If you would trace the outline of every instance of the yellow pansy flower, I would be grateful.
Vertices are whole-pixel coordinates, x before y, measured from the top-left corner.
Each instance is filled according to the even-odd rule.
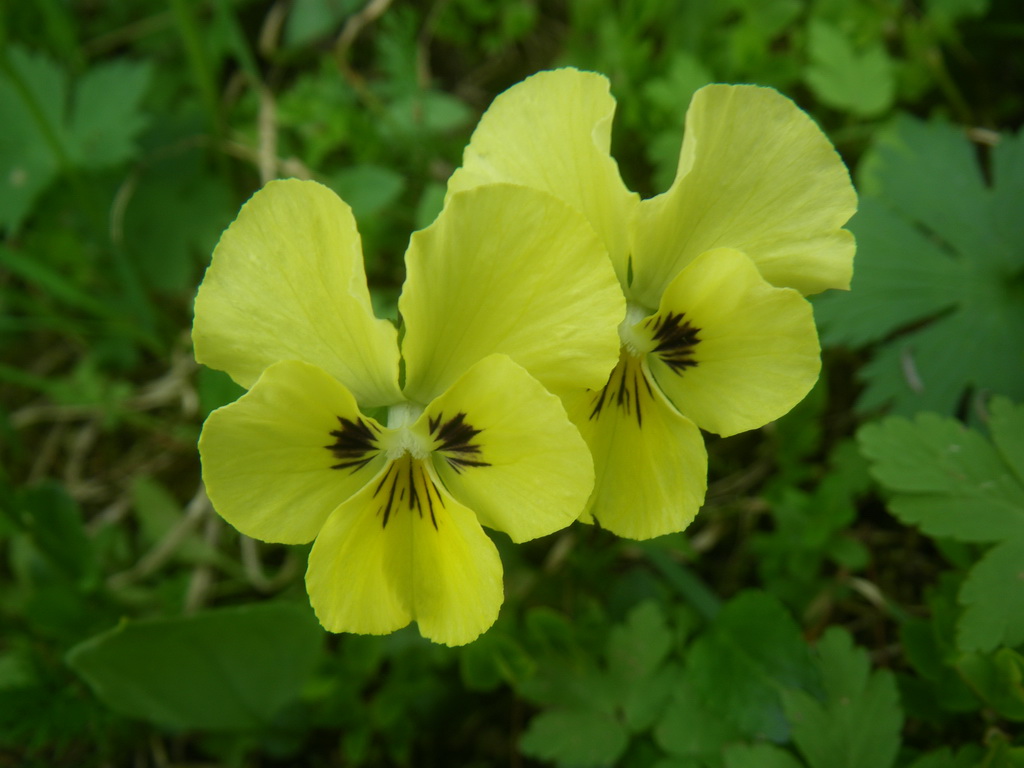
[[[585,218],[547,193],[501,183],[454,195],[433,226],[413,234],[406,254],[407,278],[398,304],[406,329],[400,346],[395,326],[373,316],[354,217],[346,203],[315,181],[273,181],[253,196],[221,238],[196,299],[193,337],[197,360],[227,373],[249,392],[208,416],[200,440],[204,479],[215,509],[242,533],[268,542],[313,543],[305,583],[320,622],[331,631],[387,634],[416,620],[423,636],[446,645],[468,643],[492,625],[503,598],[501,566],[496,549],[480,525],[503,531],[517,542],[551,533],[576,519],[593,487],[593,465],[584,442],[555,393],[602,385],[615,362],[624,303],[603,247]]]
[[[810,305],[802,295],[850,285],[854,237],[843,226],[856,210],[856,197],[847,170],[827,138],[806,114],[775,90],[753,86],[710,85],[698,91],[690,104],[676,179],[668,191],[647,201],[627,189],[609,150],[615,104],[604,76],[570,68],[536,74],[499,96],[483,116],[465,152],[463,165],[449,180],[449,196],[493,182],[512,182],[552,193],[585,215],[605,242],[629,310],[620,328],[620,360],[605,386],[562,395],[569,412],[592,450],[598,477],[584,517],[626,537],[643,539],[683,529],[695,516],[706,491],[707,459],[700,428],[725,436],[759,427],[786,413],[807,394],[819,375],[820,351]]]

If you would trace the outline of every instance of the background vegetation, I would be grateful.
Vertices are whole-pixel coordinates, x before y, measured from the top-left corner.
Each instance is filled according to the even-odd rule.
[[[998,768],[1024,765],[1024,207],[1024,17],[1019,0],[437,0],[431,3],[376,0],[40,0],[4,4],[0,39],[0,766],[619,766],[649,768]],[[674,172],[688,97],[706,81],[753,82],[778,87],[815,115],[853,169],[863,204],[852,226],[860,244],[853,292],[816,301],[826,347],[826,371],[812,395],[788,417],[755,433],[711,441],[711,491],[697,522],[685,533],[636,544],[581,525],[518,548],[496,535],[506,568],[507,598],[497,625],[477,642],[460,649],[432,646],[409,629],[388,637],[326,636],[312,618],[301,581],[307,551],[242,538],[213,513],[200,484],[196,439],[205,414],[239,394],[227,377],[193,364],[189,339],[192,297],[219,233],[261,182],[279,176],[317,177],[343,195],[358,215],[378,314],[393,317],[408,233],[432,220],[477,117],[497,93],[534,71],[563,63],[605,72],[619,101],[614,150],[630,186],[648,196],[665,189]]]

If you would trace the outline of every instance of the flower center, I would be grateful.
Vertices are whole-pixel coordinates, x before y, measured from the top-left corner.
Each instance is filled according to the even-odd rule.
[[[619,360],[603,389],[593,395],[592,406],[589,420],[598,419],[607,408],[617,408],[624,414],[635,417],[638,428],[642,428],[644,407],[654,399],[653,388],[644,369],[643,355],[630,351],[629,345],[624,343],[620,350]]]

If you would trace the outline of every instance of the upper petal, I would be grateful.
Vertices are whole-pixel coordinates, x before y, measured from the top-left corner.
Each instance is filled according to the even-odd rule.
[[[830,288],[849,288],[855,246],[852,235],[842,228],[856,210],[857,199],[847,169],[821,129],[791,101],[772,89],[753,86],[710,85],[696,92],[687,114],[684,140],[676,179],[668,192],[640,204],[633,226],[633,296],[646,306],[657,306],[662,293],[684,266],[701,253],[716,247],[736,248],[751,257],[769,282],[811,294]]]
[[[463,165],[448,181],[450,193],[487,183],[508,181],[548,191],[582,212],[602,237],[622,284],[626,285],[628,252],[627,222],[640,197],[626,189],[610,151],[610,138],[615,102],[609,92],[608,80],[602,75],[568,68],[537,73],[499,95],[482,117],[464,154]]]
[[[242,533],[268,542],[301,543],[313,540],[332,510],[368,483],[385,463],[374,442],[382,427],[372,419],[361,415],[351,394],[331,376],[317,367],[297,361],[283,361],[268,368],[249,391],[237,401],[212,412],[204,425],[199,443],[205,486],[216,511]]]
[[[267,366],[281,360],[301,360],[317,365],[341,381],[365,407],[399,401],[397,333],[393,325],[373,315],[364,272],[360,240],[350,208],[329,189],[315,182],[293,180],[271,181],[244,205],[238,216],[221,237],[196,298],[193,337],[197,361],[225,371],[241,385],[249,388]]]
[[[725,436],[760,427],[786,413],[810,391],[820,374],[820,349],[810,303],[795,290],[775,287],[766,282],[750,259],[734,249],[717,249],[700,255],[678,275],[665,292],[659,312],[640,324],[637,330],[651,335],[654,348],[647,361],[657,383],[682,414],[702,428]]]
[[[393,462],[361,492],[333,513],[314,543],[305,580],[311,603],[323,626],[331,631],[382,634],[397,630],[415,619],[423,636],[451,646],[471,642],[495,621],[503,598],[502,573],[498,552],[470,510],[458,503],[440,485],[430,466],[407,455]]]
[[[516,542],[526,541],[568,526],[580,515],[593,487],[593,466],[586,444],[569,420],[559,399],[548,392],[522,368],[503,355],[493,355],[478,363],[443,395],[430,404],[422,416],[434,441],[435,463],[439,476],[451,493],[476,513],[482,524],[505,532]]]
[[[407,327],[401,350],[406,364],[406,396],[424,404],[445,391],[456,379],[481,359],[493,353],[507,354],[549,388],[560,389],[600,385],[615,362],[618,344],[617,327],[625,312],[624,298],[600,242],[583,216],[545,192],[513,185],[495,183],[453,195],[436,221],[428,228],[414,234],[406,256],[407,279],[398,305]]]
[[[703,501],[707,484],[707,455],[699,429],[670,405],[650,379],[643,360],[624,352],[605,389],[595,392],[580,392],[566,398],[567,410],[591,449],[597,481],[583,521],[596,523],[620,536],[641,540],[683,530],[694,519]]]

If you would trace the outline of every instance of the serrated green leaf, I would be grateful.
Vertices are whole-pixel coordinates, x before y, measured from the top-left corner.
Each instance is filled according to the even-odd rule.
[[[124,60],[115,60],[100,64],[91,69],[76,83],[72,111],[68,120],[69,150],[73,162],[84,168],[103,168],[131,159],[136,150],[135,141],[147,121],[140,108],[142,99],[148,86],[151,68],[149,64]]]
[[[692,644],[687,656],[686,680],[704,708],[736,726],[739,732],[750,738],[765,738],[779,742],[787,740],[789,731],[779,694],[785,688],[816,689],[819,680],[798,626],[774,596],[764,592],[749,591],[742,593],[727,604],[709,630]]]
[[[957,644],[963,651],[991,651],[998,645],[1015,646],[1024,642],[1024,536],[1018,539],[1004,542],[990,549],[971,570],[960,591],[959,599],[965,608],[957,627]]]
[[[725,768],[803,768],[801,762],[788,752],[776,746],[769,744],[756,744],[752,745],[737,744],[728,746],[724,754]]]
[[[881,114],[891,107],[895,96],[895,78],[893,64],[884,47],[877,42],[862,51],[857,51],[837,28],[825,21],[813,20],[808,24],[808,49],[810,61],[804,76],[807,83],[823,103],[865,117]]]
[[[614,765],[628,745],[628,735],[618,722],[604,713],[578,710],[552,710],[541,713],[532,719],[520,741],[520,749],[526,756],[552,761],[560,765],[582,768],[595,768]]]
[[[324,635],[308,609],[289,603],[266,603],[211,611],[189,617],[128,622],[75,646],[67,655],[67,663],[88,683],[100,700],[118,713],[179,729],[232,730],[267,727],[282,707],[295,699],[317,663]]]
[[[1024,259],[1018,212],[1024,204],[1024,133],[1004,136],[991,156],[993,185],[987,186],[973,147],[961,129],[940,122],[926,123],[902,116],[881,133],[861,165],[858,182],[863,194],[861,212],[850,225],[858,240],[857,270],[849,294],[825,296],[816,303],[825,343],[859,344],[880,339],[881,343],[872,362],[861,371],[868,385],[857,405],[863,410],[891,404],[895,412],[910,413],[926,409],[952,414],[968,390],[996,392],[1018,399],[1024,398],[1024,349],[1018,340],[1024,336]]]
[[[931,536],[954,538],[961,541],[996,542],[1024,533],[1024,491],[994,448],[979,434],[954,420],[923,412],[913,421],[898,416],[865,425],[858,431],[858,438],[862,452],[873,462],[872,473],[884,486],[898,493],[888,507],[904,523],[918,525]]]
[[[886,670],[871,672],[867,651],[855,647],[849,634],[843,628],[831,627],[817,645],[818,662],[824,682],[825,696],[821,701],[801,690],[788,690],[783,693],[786,714],[792,726],[793,741],[811,768],[890,768],[899,748],[903,716],[893,674]]]

